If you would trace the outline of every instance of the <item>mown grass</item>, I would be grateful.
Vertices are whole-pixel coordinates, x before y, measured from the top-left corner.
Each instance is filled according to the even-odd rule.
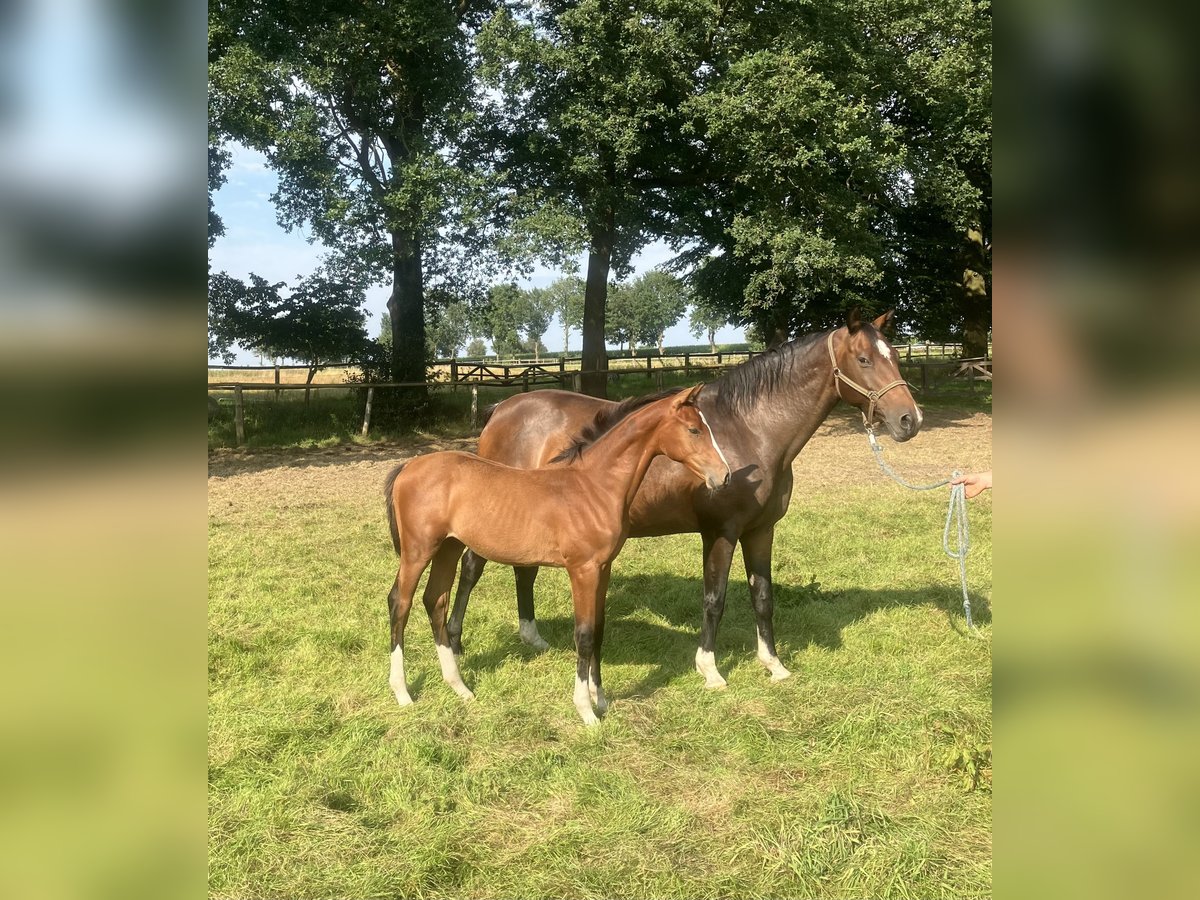
[[[794,677],[774,685],[754,659],[754,625],[740,559],[736,559],[716,655],[729,689],[707,693],[693,667],[701,597],[699,537],[686,535],[629,542],[614,566],[604,653],[610,713],[595,730],[582,727],[570,701],[574,663],[569,585],[562,570],[543,570],[537,585],[541,631],[553,649],[539,655],[518,642],[511,572],[491,566],[478,585],[466,623],[463,673],[478,699],[465,705],[442,683],[423,607],[415,605],[407,633],[408,678],[416,704],[400,710],[387,685],[386,596],[396,565],[376,494],[330,502],[263,503],[252,515],[210,514],[210,890],[217,898],[416,897],[441,898],[776,897],[973,897],[991,894],[990,763],[973,787],[950,761],[990,747],[991,501],[987,495],[972,503],[970,577],[980,636],[964,634],[956,568],[939,550],[945,494],[905,496],[905,504],[882,503],[876,486],[840,487],[796,497],[777,534],[775,566],[779,652]]]

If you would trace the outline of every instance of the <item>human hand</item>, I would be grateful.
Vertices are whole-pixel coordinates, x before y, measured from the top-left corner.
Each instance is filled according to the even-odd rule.
[[[960,475],[951,480],[951,485],[964,484],[965,498],[972,499],[986,489],[992,489],[992,472],[990,471]]]

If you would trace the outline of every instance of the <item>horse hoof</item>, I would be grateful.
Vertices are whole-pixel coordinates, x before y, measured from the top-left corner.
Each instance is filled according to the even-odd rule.
[[[705,689],[710,691],[719,690],[727,689],[727,682],[722,678],[718,679],[710,679],[705,681]]]
[[[531,620],[521,620],[519,623],[519,636],[523,642],[537,651],[542,652],[549,649],[549,644],[540,636],[535,622]]]
[[[770,680],[773,683],[780,682],[791,677],[791,672],[785,668],[780,667],[771,671]]]
[[[411,705],[413,703],[413,699],[406,693],[401,694],[397,692],[395,696],[399,706],[404,707]]]
[[[599,724],[600,720],[593,711],[589,709],[586,711],[580,711],[580,715],[583,723],[586,727],[591,727]]]
[[[472,701],[476,698],[471,690],[461,683],[456,685],[451,685],[456,694],[465,702]]]

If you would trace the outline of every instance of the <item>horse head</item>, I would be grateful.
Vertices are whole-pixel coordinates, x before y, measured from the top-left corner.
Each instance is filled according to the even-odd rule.
[[[898,369],[898,355],[883,333],[891,321],[894,311],[889,311],[870,322],[863,321],[855,308],[848,316],[846,327],[830,334],[827,344],[832,364],[836,388],[840,397],[860,410],[868,427],[882,420],[894,442],[910,440],[920,429],[923,417]]]
[[[696,403],[704,385],[699,383],[689,391],[682,391],[668,399],[669,411],[659,428],[659,445],[665,455],[685,466],[712,490],[729,483],[732,475],[729,466],[704,415]]]

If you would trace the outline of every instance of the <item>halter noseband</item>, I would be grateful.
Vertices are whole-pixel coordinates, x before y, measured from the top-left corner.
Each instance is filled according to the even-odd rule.
[[[867,429],[871,431],[877,401],[886,393],[896,387],[907,384],[904,379],[898,379],[891,382],[879,390],[870,390],[859,384],[844,374],[839,368],[833,348],[833,338],[834,332],[830,332],[827,339],[827,347],[832,366],[835,388],[839,398],[845,400],[841,392],[838,382],[843,382],[856,390],[867,398],[869,402],[867,412],[863,413],[864,424]]]

